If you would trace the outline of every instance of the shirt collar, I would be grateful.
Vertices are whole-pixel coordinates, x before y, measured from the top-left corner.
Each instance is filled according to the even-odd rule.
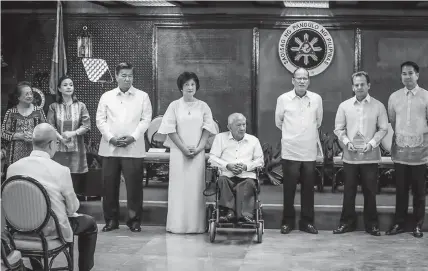
[[[353,104],[357,103],[355,102],[363,103],[363,102],[370,103],[371,99],[371,97],[368,93],[367,96],[360,102],[357,100],[356,96],[353,97]]]
[[[228,138],[229,140],[232,139],[236,141],[237,141],[236,138],[235,140],[231,132],[229,132]],[[242,140],[241,141],[247,140],[247,135],[246,132]]]
[[[291,92],[291,98],[292,100],[296,98],[297,96],[297,98],[301,98],[302,99],[306,97],[306,98],[310,99],[309,95],[309,91],[307,89],[305,95],[302,97],[298,96],[296,93],[295,89],[293,87],[293,90]]]
[[[410,90],[406,88],[408,87],[404,87],[404,91],[406,95],[410,92],[409,91],[414,95],[417,95],[415,94],[419,91],[419,87],[417,84],[414,89]]]
[[[135,93],[135,89],[132,85],[129,90],[125,93],[122,92],[118,86],[115,90],[116,94],[117,95],[123,95],[121,94],[130,95],[134,95]]]
[[[30,155],[31,156],[40,157],[44,158],[51,159],[50,155],[47,152],[38,150],[33,150]]]

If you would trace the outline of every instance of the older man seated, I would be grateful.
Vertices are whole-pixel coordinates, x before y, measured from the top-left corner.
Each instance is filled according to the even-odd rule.
[[[90,271],[94,265],[94,256],[97,238],[97,224],[93,217],[87,215],[75,213],[79,207],[79,202],[74,191],[70,171],[70,169],[59,164],[51,159],[57,150],[57,134],[54,128],[45,122],[36,126],[33,133],[33,150],[29,156],[21,159],[10,165],[7,171],[7,178],[17,175],[24,175],[33,178],[43,185],[47,192],[51,201],[51,208],[57,216],[58,220],[64,239],[68,242],[73,241],[73,234],[78,236],[78,244],[79,256],[78,265],[80,271]],[[55,227],[51,220],[44,230],[45,236],[56,236]],[[34,260],[30,260],[34,270],[43,270],[41,264]]]
[[[254,136],[246,133],[246,119],[241,113],[233,113],[228,118],[228,126],[229,132],[217,134],[213,142],[210,153],[209,164],[219,167],[220,173],[218,183],[220,191],[219,198],[219,206],[224,208],[225,212],[220,217],[220,222],[233,222],[237,219],[241,223],[250,223],[254,222],[254,216],[256,185],[255,181],[256,177],[255,168],[263,166],[264,161],[263,158],[263,152],[259,140]]]

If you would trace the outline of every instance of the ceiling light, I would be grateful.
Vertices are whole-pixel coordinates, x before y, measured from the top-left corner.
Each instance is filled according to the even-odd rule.
[[[292,8],[329,8],[329,1],[283,1],[285,7]]]

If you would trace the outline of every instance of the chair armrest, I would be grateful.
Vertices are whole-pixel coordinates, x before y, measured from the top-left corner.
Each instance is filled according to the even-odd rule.
[[[219,176],[219,168],[210,164],[207,163],[206,167],[206,171],[211,171],[212,173],[212,178],[205,178],[206,183],[216,183]]]
[[[261,173],[264,172],[264,167],[258,167],[255,169],[256,173],[256,185],[257,193],[260,193],[261,188],[260,179]]]

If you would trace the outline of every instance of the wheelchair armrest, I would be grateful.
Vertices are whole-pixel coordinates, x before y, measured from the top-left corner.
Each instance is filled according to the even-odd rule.
[[[216,182],[219,176],[219,168],[210,164],[207,164],[206,167],[206,172],[209,171],[213,172],[212,173],[212,178],[209,179],[205,178],[206,183]]]
[[[264,167],[257,167],[255,171],[256,171],[256,185],[257,193],[260,193],[261,184],[260,183],[260,176],[263,171],[264,171]]]

